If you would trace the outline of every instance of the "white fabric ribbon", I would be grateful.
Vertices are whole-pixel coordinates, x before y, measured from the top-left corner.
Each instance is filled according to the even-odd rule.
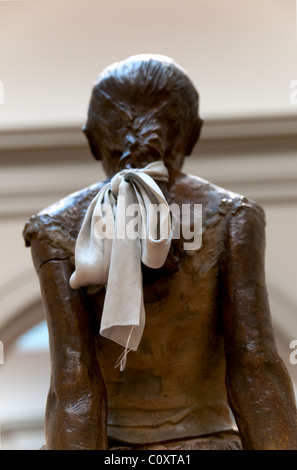
[[[99,334],[116,342],[125,348],[116,365],[120,365],[121,371],[125,368],[127,352],[137,350],[145,324],[145,314],[143,298],[141,261],[148,267],[158,269],[165,263],[171,243],[172,235],[171,221],[168,203],[159,187],[154,181],[168,181],[168,171],[163,162],[158,160],[141,169],[124,170],[118,173],[102,188],[89,205],[75,246],[75,270],[70,279],[70,286],[74,289],[84,286],[95,285],[106,285],[106,292]],[[131,229],[131,223],[135,224],[135,219],[138,223],[138,234]],[[130,220],[136,208],[138,217]]]

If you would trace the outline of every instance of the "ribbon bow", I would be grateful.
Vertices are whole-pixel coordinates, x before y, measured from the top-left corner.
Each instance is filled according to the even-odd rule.
[[[75,270],[70,279],[70,286],[74,289],[90,285],[106,285],[106,292],[99,334],[116,342],[125,348],[116,365],[122,370],[125,368],[127,352],[137,349],[143,333],[145,322],[145,313],[143,297],[141,261],[148,267],[156,269],[161,267],[166,261],[172,238],[171,220],[168,203],[159,187],[154,181],[168,181],[168,171],[163,162],[158,160],[141,169],[124,170],[116,174],[98,193],[89,205],[77,239],[75,250]],[[131,220],[136,211],[138,216]],[[137,234],[134,227],[138,228]]]

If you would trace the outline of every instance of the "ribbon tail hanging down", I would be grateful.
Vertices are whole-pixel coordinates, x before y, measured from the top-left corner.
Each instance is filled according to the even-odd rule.
[[[152,162],[143,169],[124,170],[118,173],[101,189],[88,208],[77,240],[75,251],[75,270],[70,279],[70,286],[75,289],[80,287],[95,284],[106,284],[106,292],[100,328],[101,335],[114,341],[125,348],[123,353],[118,362],[122,371],[125,366],[127,353],[131,350],[137,350],[145,326],[145,314],[143,298],[141,262],[151,268],[157,269],[164,264],[170,247],[172,235],[169,209],[166,199],[155,181],[168,181],[168,171],[163,162]],[[145,236],[128,236],[127,231],[127,218],[128,208],[137,203],[140,213],[140,233]],[[96,231],[96,225],[99,221],[103,225],[113,221],[112,241],[106,235],[111,231]],[[110,210],[111,218],[103,215],[103,207],[105,203]],[[163,213],[161,219],[156,218],[156,211],[161,204]]]
[[[116,232],[112,244],[110,266],[103,312],[100,329],[101,335],[114,341],[129,350],[136,350],[140,341],[144,327],[144,316],[140,313],[143,308],[142,293],[141,250],[140,240],[127,237],[118,238],[119,227],[125,227],[125,215],[128,206],[135,203],[135,199],[128,182],[124,181],[120,185],[119,189],[116,222]]]

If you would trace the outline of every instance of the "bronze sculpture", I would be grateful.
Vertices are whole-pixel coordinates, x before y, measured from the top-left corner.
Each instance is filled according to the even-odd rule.
[[[52,372],[46,412],[46,449],[241,449],[297,449],[297,422],[295,402],[290,380],[276,349],[273,337],[264,273],[265,225],[263,210],[256,203],[201,179],[181,172],[184,157],[189,155],[199,136],[202,122],[198,114],[198,94],[184,70],[168,58],[150,55],[133,57],[107,68],[100,76],[93,89],[85,131],[93,156],[101,161],[107,176],[106,180],[76,193],[34,216],[27,222],[24,233],[27,246],[31,246],[34,264],[39,276],[49,331]],[[173,239],[164,265],[156,270],[141,265],[146,322],[138,350],[129,354],[125,370],[113,367],[123,348],[98,334],[106,289],[101,285],[87,286],[71,289],[69,280],[75,269],[75,246],[87,209],[100,190],[121,170],[141,169],[156,161],[163,161],[168,169],[168,180],[158,183],[168,202],[176,205],[202,203],[202,247],[191,252],[183,250],[183,239]],[[236,429],[230,409],[233,413],[239,433]]]

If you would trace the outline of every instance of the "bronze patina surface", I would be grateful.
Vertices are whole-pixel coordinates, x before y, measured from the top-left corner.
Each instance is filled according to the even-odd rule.
[[[101,161],[108,179],[75,193],[31,218],[27,223],[24,232],[26,244],[31,247],[35,267],[39,277],[49,332],[52,373],[46,413],[46,449],[158,448],[162,449],[217,448],[272,449],[297,449],[297,423],[295,403],[290,379],[275,347],[265,281],[264,257],[265,251],[265,218],[263,210],[257,203],[195,176],[184,174],[181,170],[185,155],[189,155],[199,136],[202,122],[198,114],[198,94],[184,70],[166,57],[136,56],[114,65],[103,72],[93,88],[87,123],[84,130],[95,158]],[[130,353],[125,370],[113,367],[123,349],[98,333],[105,292],[104,285],[71,290],[68,279],[74,270],[74,247],[87,207],[102,186],[119,170],[127,168],[142,168],[155,160],[163,160],[169,171],[169,182],[159,184],[170,204],[202,204],[202,245],[198,250],[185,252],[183,238],[173,240],[166,264],[156,271],[143,266],[143,280],[146,321],[144,333],[138,351]]]

